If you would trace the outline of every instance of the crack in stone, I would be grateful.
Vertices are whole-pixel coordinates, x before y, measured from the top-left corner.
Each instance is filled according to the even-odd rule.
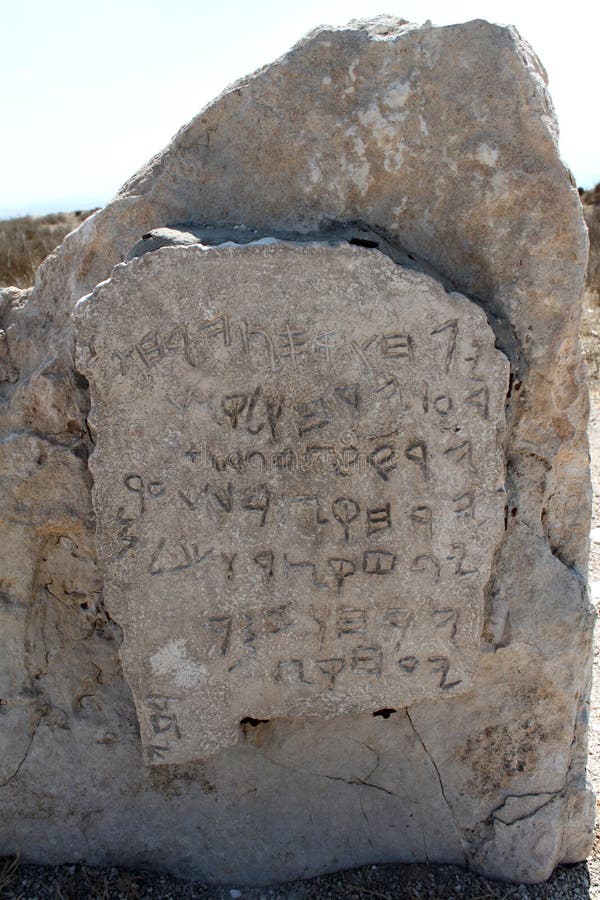
[[[357,786],[366,787],[380,791],[396,799],[400,799],[398,795],[382,786],[370,782],[357,776],[349,779],[338,776],[329,775],[325,773],[315,772],[308,770],[291,766],[285,764],[274,760],[269,756],[263,753],[264,758],[273,765],[288,771],[299,772],[306,775],[344,783],[350,786]],[[379,758],[377,764],[367,777],[369,779],[379,764]],[[369,747],[368,749],[374,749]]]
[[[551,803],[565,791],[562,789],[557,791],[551,792],[546,791],[542,792],[533,792],[522,794],[510,794],[504,797],[503,801],[489,813],[489,818],[500,822],[505,825],[510,826],[522,821],[532,818],[541,810]],[[520,799],[535,798],[538,797],[549,797],[543,802],[530,812],[526,813],[508,821],[496,814],[503,809],[508,801],[512,799]]]
[[[446,795],[440,771],[433,757],[426,746],[420,734],[417,730],[413,722],[408,709],[405,710],[406,715],[415,736],[418,740],[424,752],[435,770],[441,794],[446,804],[459,840],[460,845],[464,860],[465,867],[469,868],[469,861],[463,845],[463,839],[462,830],[458,824],[454,811]]]
[[[13,781],[17,777],[29,754],[35,737],[41,723],[44,717],[45,713],[41,712],[38,717],[23,756],[12,775],[5,781],[0,783],[0,788],[5,787]]]
[[[397,794],[379,785],[374,784],[366,780],[357,777],[349,779],[344,778],[340,776],[332,776],[327,774],[315,772],[307,772],[307,774],[335,781],[339,781],[352,786],[363,786],[375,789],[383,792],[398,799],[400,799]]]
[[[373,847],[373,843],[371,837],[371,831],[370,822],[363,803],[362,797],[359,794],[359,803],[362,815],[366,823],[367,827],[367,839],[370,847]]]
[[[375,755],[376,759],[375,765],[368,774],[364,780],[366,782],[370,782],[371,777],[372,777],[379,767],[381,762],[381,755],[378,750],[363,741],[358,741],[354,739],[349,739],[353,742],[367,749]]]

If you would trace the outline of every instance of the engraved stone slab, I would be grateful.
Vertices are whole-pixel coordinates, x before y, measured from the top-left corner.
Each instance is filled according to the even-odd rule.
[[[508,365],[480,308],[460,294],[446,292],[433,278],[397,265],[379,252],[351,245],[275,243],[210,249],[196,246],[162,249],[120,266],[77,307],[79,367],[90,381],[96,449],[92,459],[99,556],[106,576],[106,606],[124,631],[121,660],[135,699],[147,764],[172,764],[196,760],[238,740],[241,719],[353,713],[452,695],[469,687],[478,655],[485,587],[504,526],[503,441]]]

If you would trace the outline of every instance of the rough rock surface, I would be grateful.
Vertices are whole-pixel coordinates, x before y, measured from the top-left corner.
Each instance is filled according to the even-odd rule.
[[[584,783],[592,619],[585,588],[590,498],[586,438],[587,396],[577,333],[588,246],[577,192],[557,153],[555,121],[540,63],[515,31],[480,21],[441,29],[382,19],[313,32],[279,60],[230,88],[176,136],[170,146],[124,186],[117,198],[78,229],[40,269],[34,290],[0,294],[3,407],[0,472],[3,490],[0,607],[5,644],[1,662],[0,847],[30,860],[111,863],[159,868],[207,879],[261,883],[383,860],[454,861],[501,878],[531,881],[546,878],[557,863],[582,859],[590,848],[594,798]],[[117,656],[122,633],[105,609],[97,560],[89,467],[89,386],[74,366],[73,308],[149,230],[181,222],[239,223],[268,231],[316,231],[347,220],[362,220],[482,307],[512,368],[507,405],[507,526],[486,592],[482,647],[474,683],[466,694],[399,707],[387,718],[366,713],[325,719],[279,719],[243,727],[239,744],[189,766],[144,767],[136,711]]]
[[[125,633],[120,657],[135,698],[147,762],[154,765],[192,762],[238,740],[242,720],[362,713],[463,692],[471,686],[478,658],[486,587],[504,528],[504,407],[510,369],[481,308],[428,276],[396,265],[377,249],[338,244],[262,242],[245,246],[166,248],[116,268],[112,277],[76,306],[79,367],[90,380],[92,403],[89,419],[97,446],[90,460],[105,605]]]

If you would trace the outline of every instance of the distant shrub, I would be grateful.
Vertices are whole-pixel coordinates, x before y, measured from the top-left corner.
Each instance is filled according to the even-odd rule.
[[[579,187],[579,191],[582,203],[586,205],[591,205],[600,203],[600,182],[595,187],[591,189],[586,191],[580,188]]]
[[[586,288],[592,296],[596,303],[600,302],[600,182],[592,190],[581,193],[581,200],[584,205],[584,213],[589,232],[590,248]]]
[[[0,287],[13,285],[22,288],[32,286],[36,271],[41,262],[59,245],[67,234],[79,226],[93,211],[78,211],[68,213],[55,213],[39,217],[29,216],[0,220]]]

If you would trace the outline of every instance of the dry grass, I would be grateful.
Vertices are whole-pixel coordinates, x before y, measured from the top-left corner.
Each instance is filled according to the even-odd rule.
[[[600,385],[600,307],[595,296],[590,292],[586,292],[580,334],[586,359],[589,385],[591,390],[597,392]]]
[[[594,303],[600,304],[600,182],[593,189],[584,192],[580,190],[580,195],[583,206],[584,215],[589,233],[590,249],[586,288]]]
[[[600,385],[600,182],[592,190],[580,193],[590,237],[590,251],[582,322],[580,332],[587,361],[589,382],[591,390],[597,392]]]
[[[600,182],[595,187],[587,191],[580,190],[580,195],[582,204],[589,205],[600,204]]]
[[[22,288],[30,287],[33,283],[36,270],[40,264],[62,241],[67,234],[79,226],[94,210],[51,214],[39,217],[27,216],[4,220],[0,220],[0,288],[12,285]]]

